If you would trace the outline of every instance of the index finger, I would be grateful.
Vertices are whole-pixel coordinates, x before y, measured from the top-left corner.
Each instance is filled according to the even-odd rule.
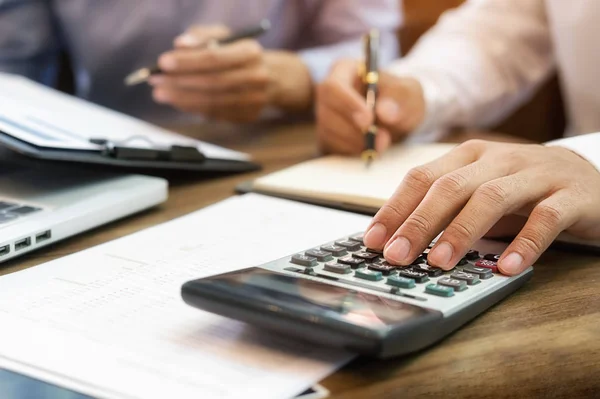
[[[162,70],[169,73],[179,74],[188,73],[205,73],[230,69],[254,62],[258,61],[262,53],[262,48],[257,41],[250,39],[245,39],[227,45],[197,49],[178,49],[167,52],[160,56],[159,61],[159,65]]]
[[[364,242],[367,247],[380,250],[384,247],[397,230],[415,210],[425,197],[427,193],[436,180],[448,173],[472,163],[478,159],[481,145],[479,142],[468,142],[454,149],[436,160],[412,169],[404,178],[396,191],[392,196],[377,213],[365,233]]]
[[[358,64],[350,60],[344,60],[335,64],[327,78],[320,84],[318,92],[318,104],[335,110],[338,114],[342,115],[351,123],[355,125],[360,129],[365,129],[371,122],[374,116],[369,113],[364,97],[358,92],[359,80],[357,70]],[[359,115],[360,121],[356,121],[355,115]]]
[[[222,25],[210,25],[206,26],[200,25],[202,26],[192,26],[174,40],[174,44],[176,48],[195,47],[206,45],[212,40],[222,39],[228,36],[231,32],[228,28]]]

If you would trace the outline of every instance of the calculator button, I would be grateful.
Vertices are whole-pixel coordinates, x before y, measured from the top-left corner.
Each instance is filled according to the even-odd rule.
[[[353,268],[354,269],[365,266],[364,265],[364,261],[361,259],[352,257],[351,255],[348,255],[337,259],[339,263],[347,265]]]
[[[375,271],[367,269],[360,269],[355,271],[355,277],[367,280],[374,281],[379,281],[383,279],[382,273],[378,271]]]
[[[454,271],[456,272],[452,273],[450,277],[456,279],[465,281],[468,285],[474,285],[480,282],[478,275],[472,273],[468,273],[461,271]]]
[[[467,284],[465,281],[457,279],[447,277],[443,277],[443,278],[438,279],[437,284],[440,285],[450,287],[459,292],[464,290],[467,289]]]
[[[324,267],[324,270],[335,273],[342,274],[347,274],[351,273],[352,269],[349,265],[337,263],[338,262],[333,261],[333,262],[326,263]]]
[[[387,276],[388,275],[395,270],[396,270],[396,266],[392,265],[385,261],[381,261],[383,262],[378,262],[372,263],[368,265],[368,268],[375,271],[379,271],[383,274]]]
[[[479,259],[479,252],[475,250],[469,250],[465,256],[466,259],[470,261],[473,261]]]
[[[500,255],[496,254],[486,254],[484,257],[485,260],[488,260],[494,262],[498,262],[500,258]]]
[[[475,265],[477,267],[490,269],[493,273],[498,273],[497,264],[496,262],[484,259],[480,259],[482,260],[477,261]]]
[[[317,258],[314,257],[301,254],[295,254],[297,255],[293,255],[291,259],[291,263],[307,267],[312,267],[317,265]]]
[[[362,234],[354,236],[350,237],[349,236],[349,240],[358,242],[359,243],[362,245],[364,245],[363,241],[364,235]]]
[[[487,279],[493,277],[492,271],[488,268],[476,267],[477,266],[468,265],[463,268],[464,272],[478,275],[480,279]]]
[[[412,266],[412,270],[419,272],[425,272],[430,277],[437,277],[441,275],[443,273],[442,269],[425,264],[419,264],[421,265],[416,265]]]
[[[334,245],[325,245],[320,247],[320,250],[332,253],[333,256],[343,256],[347,254],[347,252],[345,248],[340,246]]]
[[[428,274],[424,272],[421,272],[409,269],[405,269],[407,270],[400,270],[399,272],[399,276],[410,278],[414,280],[418,283],[423,283],[429,281]]]
[[[360,252],[353,253],[352,256],[356,258],[362,259],[368,262],[371,262],[379,258],[379,254],[365,251],[358,251]]]
[[[327,262],[332,260],[333,258],[330,252],[320,250],[316,249],[312,249],[305,252],[305,255],[317,258],[318,261],[323,262]]]
[[[387,278],[386,284],[391,285],[397,287],[409,289],[415,287],[415,282],[416,281],[411,278],[407,278],[398,276],[391,276]]]
[[[426,258],[424,256],[420,255],[410,264],[412,265],[416,265],[427,262],[426,261]]]
[[[454,295],[454,290],[453,288],[435,284],[428,284],[426,287],[425,292],[430,294],[439,296],[444,297],[450,297]]]
[[[463,257],[457,264],[456,266],[463,266],[469,263],[468,262],[468,261],[466,257]]]
[[[349,251],[355,251],[360,249],[361,245],[357,242],[349,240],[342,240],[334,242],[336,245],[342,247],[346,248]]]
[[[367,248],[366,251],[372,253],[379,254],[377,255],[382,255],[384,251],[375,249]]]

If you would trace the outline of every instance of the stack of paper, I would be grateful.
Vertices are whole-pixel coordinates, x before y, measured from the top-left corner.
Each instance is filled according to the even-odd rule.
[[[291,340],[187,306],[180,298],[180,286],[188,280],[260,264],[321,243],[364,229],[369,221],[366,217],[255,195],[249,195],[228,200],[203,210],[130,236],[54,261],[0,278],[0,367],[4,367],[88,394],[112,398],[290,398],[301,392],[350,359],[352,355]]]

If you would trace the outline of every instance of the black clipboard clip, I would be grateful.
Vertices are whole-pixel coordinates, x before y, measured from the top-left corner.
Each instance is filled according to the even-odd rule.
[[[142,136],[133,136],[124,140],[117,142],[99,138],[93,138],[89,139],[90,143],[101,146],[101,154],[108,157],[125,160],[141,160],[154,161],[177,162],[204,162],[206,159],[205,155],[197,148],[192,146],[186,146],[174,145],[167,148],[158,148],[149,138]],[[124,144],[134,140],[141,140],[150,144],[151,148],[143,148],[129,147]]]

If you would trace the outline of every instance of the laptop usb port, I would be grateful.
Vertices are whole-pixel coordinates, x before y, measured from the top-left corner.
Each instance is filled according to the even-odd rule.
[[[21,240],[15,242],[15,251],[18,251],[25,248],[30,246],[31,244],[31,238],[28,237]]]
[[[49,240],[51,237],[51,232],[52,231],[48,230],[37,234],[35,237],[35,241],[36,243],[40,243]]]
[[[0,247],[0,257],[7,255],[10,251],[10,245],[5,245]]]

